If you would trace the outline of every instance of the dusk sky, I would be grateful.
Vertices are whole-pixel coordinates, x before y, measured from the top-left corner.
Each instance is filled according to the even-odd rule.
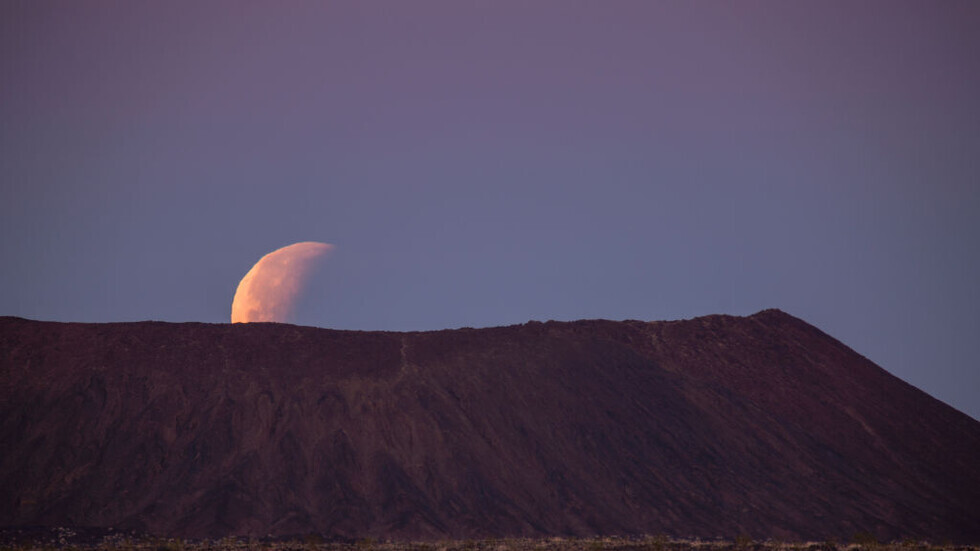
[[[894,374],[978,419],[980,416],[980,2],[449,1],[253,2],[249,1],[3,1],[0,13],[0,314],[43,320],[99,322],[146,320],[228,322],[236,284],[262,255],[297,241],[323,241],[336,247],[310,285],[295,318],[301,324],[342,329],[423,330],[586,318],[670,320],[716,313],[744,315],[775,307],[812,323]]]

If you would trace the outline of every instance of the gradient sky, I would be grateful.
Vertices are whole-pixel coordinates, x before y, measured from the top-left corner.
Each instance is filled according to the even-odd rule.
[[[296,322],[330,328],[416,330],[587,318],[659,320],[780,308],[823,329],[892,373],[979,419],[980,415],[980,2],[913,2],[447,1],[443,2],[5,1],[0,4],[0,314],[46,320],[100,322],[146,320],[227,322],[237,282],[262,255],[292,242],[314,240],[338,246],[302,303]]]

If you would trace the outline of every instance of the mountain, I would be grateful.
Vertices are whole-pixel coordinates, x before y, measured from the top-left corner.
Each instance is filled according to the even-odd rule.
[[[342,331],[280,324],[122,323],[55,323],[0,317],[0,525],[126,527],[160,535],[194,537],[320,533],[328,536],[415,539],[611,534],[849,540],[858,532],[886,539],[907,537],[980,542],[980,423],[908,385],[811,325],[775,309],[746,317],[714,316],[671,322],[608,321],[536,322],[507,327],[405,333]]]

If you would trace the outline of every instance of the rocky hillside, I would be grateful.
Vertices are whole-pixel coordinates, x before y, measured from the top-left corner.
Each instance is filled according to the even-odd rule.
[[[319,533],[326,536],[416,539],[558,535],[629,534],[845,540],[862,531],[884,539],[911,537],[980,542],[980,423],[897,379],[823,332],[781,311],[769,310],[747,317],[712,316],[676,322],[598,321],[532,323],[508,327],[411,333],[338,331],[281,324],[55,323],[0,317],[0,525],[127,527],[167,536],[198,537]]]

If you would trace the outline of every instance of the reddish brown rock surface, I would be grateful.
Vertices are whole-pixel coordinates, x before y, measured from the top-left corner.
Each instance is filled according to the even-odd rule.
[[[780,311],[768,310],[749,317],[713,316],[678,322],[586,321],[419,333],[349,332],[278,324],[54,323],[0,317],[0,526],[113,526],[183,537],[317,533],[348,537],[423,538],[569,534],[653,534],[798,539],[844,539],[865,531],[886,539],[907,537],[980,542],[980,423],[897,379],[816,328]]]

